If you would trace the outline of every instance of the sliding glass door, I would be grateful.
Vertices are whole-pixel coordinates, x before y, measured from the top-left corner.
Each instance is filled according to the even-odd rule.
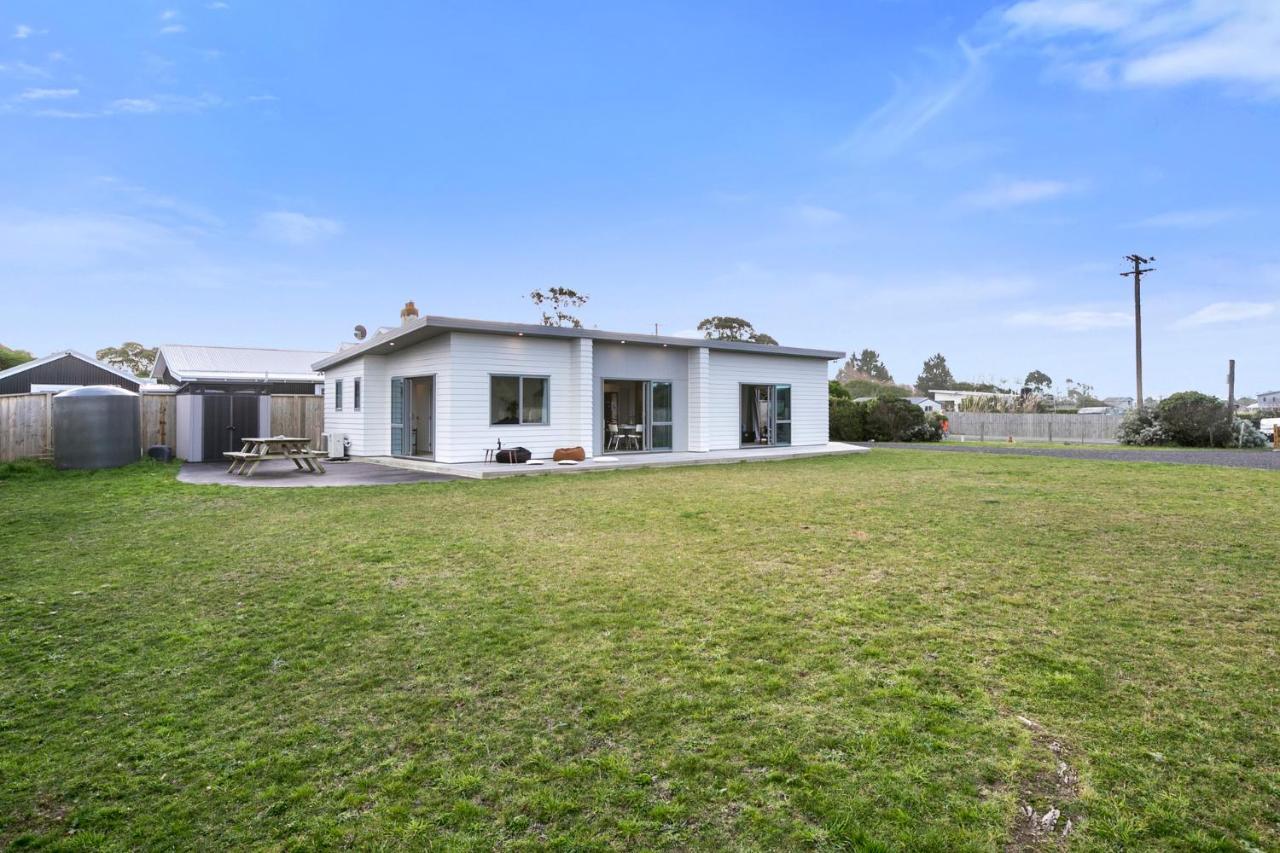
[[[791,443],[792,423],[791,385],[743,384],[740,388],[740,443],[742,447],[761,446],[785,446]]]
[[[603,443],[606,452],[649,451],[672,451],[674,442],[674,408],[673,385],[668,381],[617,379],[603,379],[602,383],[603,423]]]
[[[668,382],[648,382],[650,404],[648,408],[650,417],[649,432],[650,436],[649,447],[653,450],[671,451],[673,444],[673,407],[672,384]]]

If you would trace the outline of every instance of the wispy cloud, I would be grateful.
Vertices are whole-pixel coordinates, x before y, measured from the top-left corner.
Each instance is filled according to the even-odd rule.
[[[1066,195],[1079,189],[1079,184],[1057,180],[1019,180],[1015,179],[998,182],[962,197],[962,202],[973,207],[988,209],[999,209],[1046,201]]]
[[[1266,96],[1280,96],[1280,3],[1264,0],[1023,0],[1006,9],[1003,16],[1013,35],[1050,45],[1059,67],[1076,75],[1081,84],[1096,88],[1110,86],[1171,86],[1207,82],[1230,84]]]
[[[1132,317],[1126,313],[1079,309],[1069,309],[1057,311],[1025,311],[1014,313],[1007,318],[1008,323],[1015,326],[1047,328],[1073,332],[1122,327],[1132,324]]]
[[[337,235],[342,232],[342,226],[338,221],[327,218],[307,215],[299,212],[279,210],[265,213],[258,218],[257,229],[259,236],[276,242],[298,246],[311,244]]]
[[[819,228],[828,227],[840,224],[846,221],[846,216],[841,212],[831,208],[810,204],[798,204],[787,209],[787,215],[794,220],[806,226]]]
[[[1216,302],[1208,305],[1174,323],[1172,327],[1182,329],[1210,325],[1241,322],[1269,317],[1276,311],[1276,303],[1244,302]]]
[[[36,29],[29,25],[25,24],[17,24],[11,38],[21,40],[27,39],[34,35],[41,35],[46,34],[49,30],[41,29]]]
[[[1188,229],[1207,228],[1238,218],[1241,214],[1240,210],[1226,209],[1195,209],[1193,210],[1170,211],[1145,218],[1134,223],[1135,227]]]
[[[185,25],[178,23],[176,24],[170,24],[161,28],[160,33],[166,35],[180,34],[188,31]]]
[[[75,88],[32,88],[24,91],[17,96],[17,100],[26,101],[40,101],[65,99],[75,97],[79,94],[79,90]]]
[[[222,219],[205,208],[164,194],[154,192],[144,187],[133,184],[113,176],[100,176],[95,181],[100,185],[108,188],[136,209],[171,214],[164,221],[192,223],[196,225],[211,228],[220,228],[224,224]]]
[[[186,26],[179,21],[180,17],[180,13],[175,9],[170,8],[162,11],[158,17],[163,25],[160,30],[160,34],[170,35],[183,33],[187,30]]]
[[[0,62],[0,75],[10,76],[29,79],[36,78],[50,78],[50,73],[41,68],[21,60]]]
[[[215,0],[215,2],[211,2],[207,4],[206,8],[216,11],[222,11],[230,8],[229,4],[220,0]]]
[[[901,151],[908,142],[973,89],[982,78],[982,52],[962,39],[957,42],[962,64],[961,70],[940,82],[913,85],[895,77],[895,92],[888,101],[867,117],[837,149],[839,153],[860,158],[875,159],[890,156]]]

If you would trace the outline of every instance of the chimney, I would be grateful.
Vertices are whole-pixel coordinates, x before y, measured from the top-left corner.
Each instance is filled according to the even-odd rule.
[[[413,320],[418,318],[419,313],[415,306],[414,302],[411,300],[406,302],[404,307],[400,313],[402,326],[406,326]]]

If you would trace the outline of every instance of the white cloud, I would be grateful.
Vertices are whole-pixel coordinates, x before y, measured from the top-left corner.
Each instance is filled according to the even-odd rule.
[[[160,105],[156,100],[148,98],[121,98],[110,103],[109,108],[112,112],[136,114],[154,113],[160,111]]]
[[[1171,211],[1149,217],[1135,223],[1136,227],[1193,229],[1211,227],[1236,218],[1240,215],[1240,211],[1227,209],[1198,209],[1194,210]]]
[[[811,204],[800,204],[789,208],[787,212],[790,217],[807,226],[816,227],[827,227],[837,225],[846,221],[846,216],[841,212],[833,209]]]
[[[28,101],[53,100],[70,98],[78,95],[80,90],[73,88],[62,88],[58,89],[46,88],[34,88],[26,90],[17,96],[17,100]]]
[[[895,92],[889,100],[866,118],[837,149],[842,154],[865,158],[884,158],[899,152],[912,138],[949,109],[982,80],[982,52],[961,39],[958,44],[963,62],[962,70],[940,84],[913,86],[895,78]]]
[[[183,24],[170,24],[161,28],[160,33],[167,35],[184,33],[187,29]]]
[[[1062,196],[1076,190],[1078,185],[1058,180],[1009,180],[994,184],[982,190],[971,193],[963,197],[962,201],[971,206],[990,209],[998,209],[1045,201]]]
[[[1190,328],[1208,325],[1240,322],[1268,317],[1275,313],[1276,307],[1274,303],[1240,302],[1217,302],[1206,306],[1174,323],[1174,328]]]
[[[333,219],[312,216],[292,211],[281,210],[265,213],[258,217],[257,233],[264,238],[277,242],[293,245],[307,245],[340,234],[342,230],[341,224]]]
[[[228,10],[230,7],[229,3],[219,1],[208,3],[206,8],[216,11]]]
[[[1047,43],[1057,57],[1060,68],[1076,75],[1082,84],[1096,88],[1114,85],[1143,86],[1171,86],[1204,82],[1225,83],[1269,96],[1280,96],[1280,4],[1271,0],[1034,0],[1023,0],[1005,10],[1003,17],[1014,35]]]
[[[174,9],[165,9],[160,14],[160,20],[167,21],[176,20],[179,16],[179,12]]]
[[[1008,324],[1016,326],[1041,327],[1067,331],[1087,331],[1099,329],[1124,327],[1133,323],[1132,317],[1126,313],[1078,309],[1055,311],[1026,311],[1014,313],[1007,318]]]
[[[37,30],[26,24],[17,24],[11,38],[21,40],[26,39],[34,35],[41,35],[47,33],[47,30]]]

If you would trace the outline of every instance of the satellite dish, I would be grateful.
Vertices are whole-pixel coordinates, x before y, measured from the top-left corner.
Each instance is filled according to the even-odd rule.
[[[367,329],[363,325],[357,324],[354,328],[354,337],[358,340],[364,340],[367,335]]]

